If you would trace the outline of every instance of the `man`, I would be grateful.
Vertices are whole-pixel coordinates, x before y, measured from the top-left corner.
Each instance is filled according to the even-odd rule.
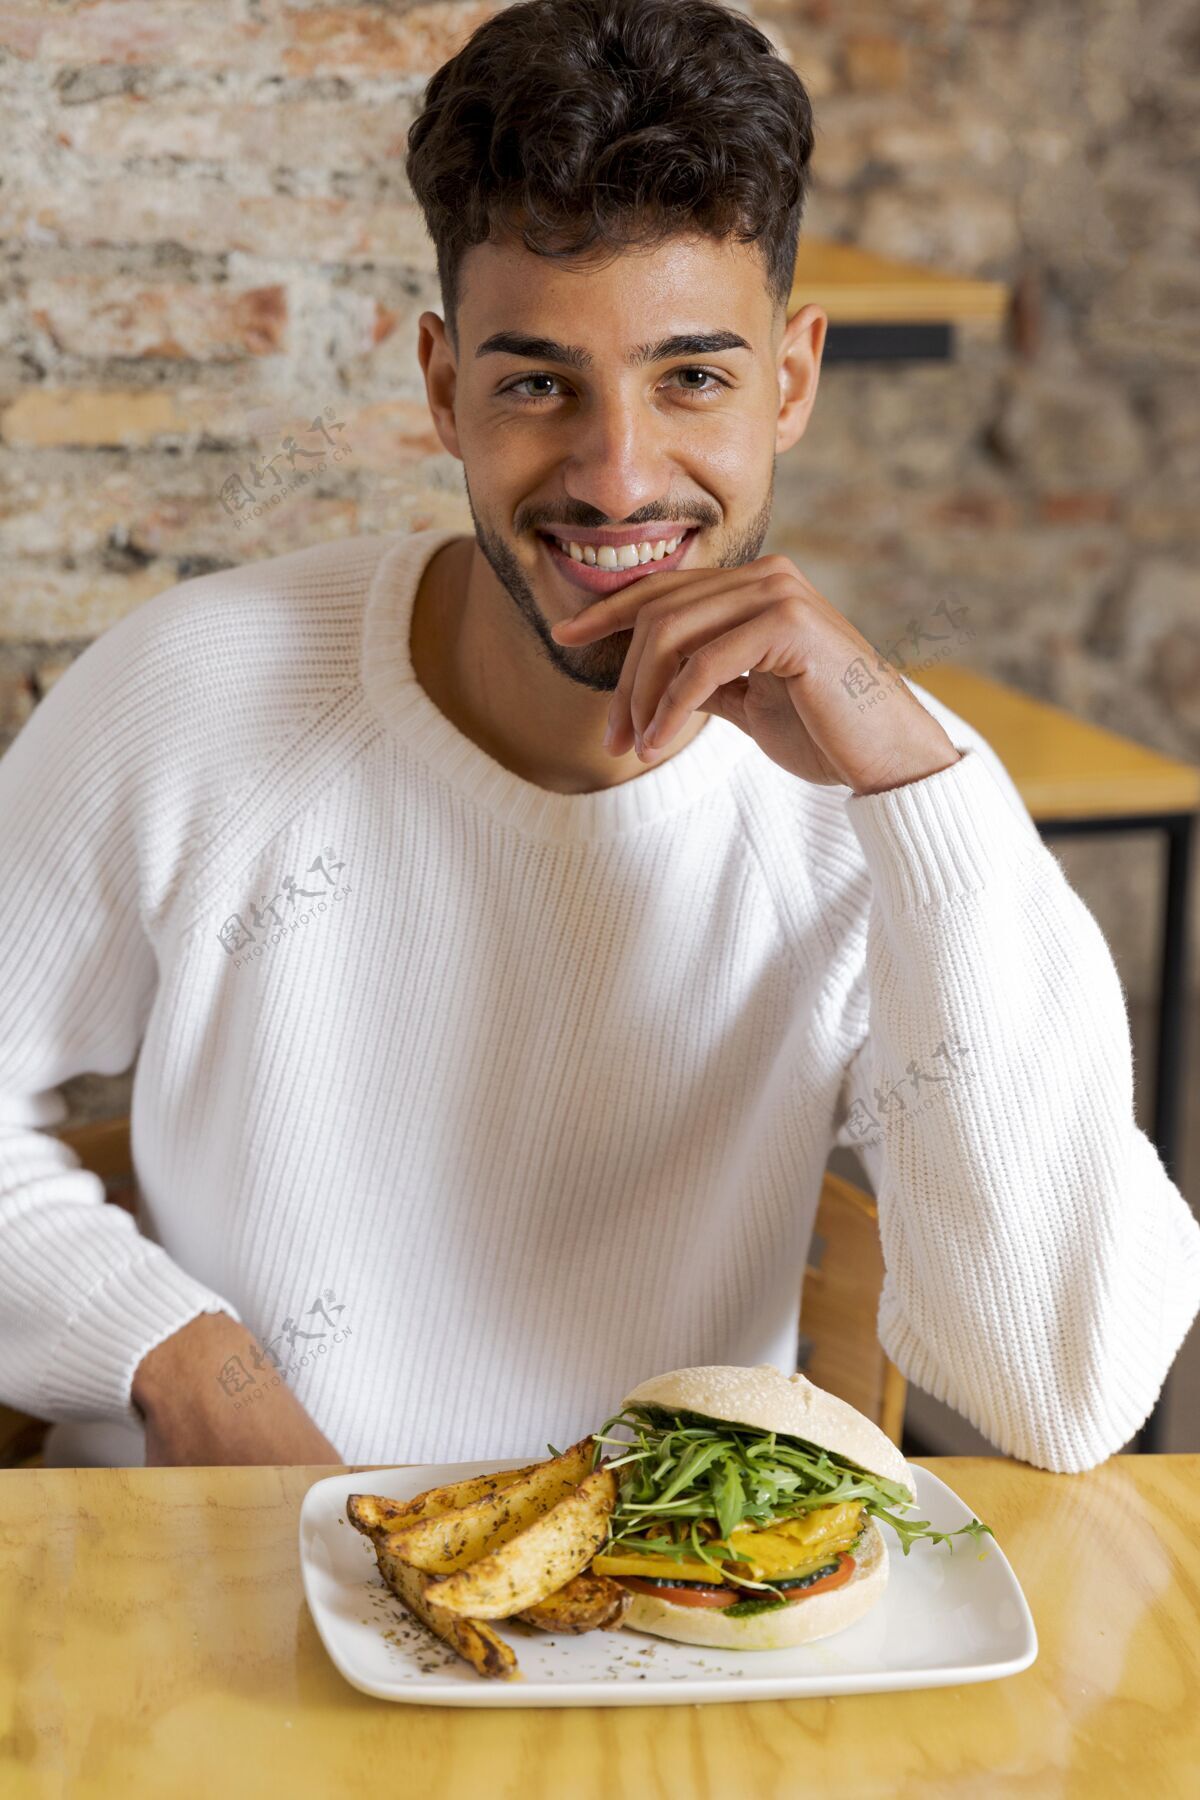
[[[823,1168],[834,1142],[858,1147],[876,1189],[887,1270],[879,1333],[898,1366],[1017,1457],[1079,1470],[1117,1450],[1147,1415],[1199,1301],[1200,1232],[1133,1116],[1131,1054],[1121,986],[1103,940],[980,734],[901,678],[789,559],[765,555],[775,458],[799,442],[814,406],[826,321],[818,306],[785,317],[813,131],[804,87],[747,19],[703,0],[532,0],[499,13],[434,77],[409,142],[408,172],[436,243],[445,314],[421,317],[419,355],[438,436],[463,465],[475,530],[339,542],[182,584],[105,632],[54,687],[0,765],[10,895],[1,932],[5,1288],[0,1397],[56,1421],[50,1460],[353,1462],[534,1455],[597,1424],[639,1379],[687,1363],[794,1362],[799,1285]],[[39,1127],[63,1116],[53,1086],[80,1068],[121,1070],[139,1049],[133,1111],[140,1231]]]

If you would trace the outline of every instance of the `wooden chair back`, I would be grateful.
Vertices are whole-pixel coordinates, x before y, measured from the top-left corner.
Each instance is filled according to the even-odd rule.
[[[802,1289],[799,1367],[817,1385],[848,1401],[881,1427],[898,1447],[902,1437],[906,1392],[905,1379],[884,1352],[877,1335],[877,1317],[884,1272],[875,1201],[870,1194],[828,1169],[824,1177]]]
[[[898,1445],[903,1421],[905,1383],[884,1354],[876,1336],[876,1316],[883,1273],[874,1202],[869,1195],[833,1173],[825,1173],[809,1263],[803,1282],[799,1365],[812,1381],[845,1399],[875,1421]],[[136,1184],[131,1155],[128,1118],[122,1117],[82,1125],[55,1133],[105,1185],[106,1199],[133,1212],[136,1207]],[[30,1465],[37,1462],[48,1424],[0,1404],[0,1466]]]

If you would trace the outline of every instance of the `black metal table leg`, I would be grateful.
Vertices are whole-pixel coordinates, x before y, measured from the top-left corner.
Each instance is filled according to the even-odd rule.
[[[1160,1000],[1157,1035],[1153,1140],[1168,1174],[1177,1180],[1188,990],[1188,924],[1195,814],[1171,816],[1165,823],[1167,847],[1160,970]],[[1166,1386],[1134,1442],[1138,1452],[1157,1453],[1164,1447]]]
[[[1180,1133],[1184,1051],[1188,994],[1189,945],[1188,940],[1189,905],[1195,814],[1173,816],[1166,822],[1167,850],[1160,971],[1160,1008],[1158,1021],[1153,1139],[1168,1173],[1176,1180]]]

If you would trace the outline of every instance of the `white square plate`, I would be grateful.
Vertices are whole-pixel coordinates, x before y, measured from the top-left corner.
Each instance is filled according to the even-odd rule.
[[[305,1597],[321,1638],[338,1671],[356,1688],[384,1699],[424,1704],[509,1707],[694,1703],[828,1695],[955,1685],[989,1680],[1022,1671],[1037,1657],[1037,1635],[1023,1592],[1001,1548],[985,1537],[983,1558],[970,1537],[951,1547],[920,1540],[905,1558],[890,1527],[880,1524],[890,1552],[888,1587],[880,1603],[854,1626],[828,1639],[786,1650],[729,1652],[676,1643],[626,1629],[573,1636],[549,1634],[517,1622],[501,1621],[495,1627],[517,1652],[523,1679],[502,1682],[483,1678],[407,1613],[381,1581],[370,1541],[349,1523],[344,1510],[350,1493],[378,1493],[397,1500],[488,1470],[521,1466],[516,1460],[341,1473],[318,1482],[305,1493],[298,1530]],[[974,1515],[944,1482],[917,1464],[914,1468],[918,1516],[947,1531],[966,1523]]]

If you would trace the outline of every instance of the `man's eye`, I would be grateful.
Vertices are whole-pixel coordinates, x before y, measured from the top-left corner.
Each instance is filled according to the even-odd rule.
[[[724,378],[706,369],[689,366],[671,372],[668,380],[683,376],[701,376],[708,385],[701,386],[688,382],[681,383],[682,391],[705,399],[730,385]],[[561,378],[547,373],[536,373],[520,378],[500,391],[504,394],[514,394],[520,400],[527,404],[555,398],[553,393],[523,393],[519,391],[533,383],[543,383],[556,384]]]

